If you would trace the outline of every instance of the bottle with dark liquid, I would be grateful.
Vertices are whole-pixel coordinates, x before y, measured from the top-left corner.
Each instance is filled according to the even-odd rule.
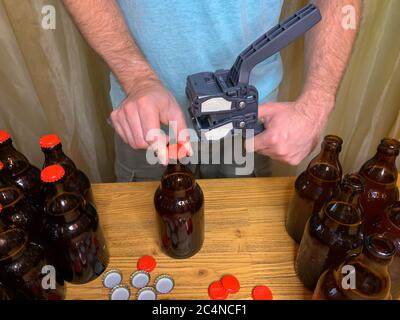
[[[2,212],[0,216],[0,220],[6,224],[20,228],[26,232],[29,236],[29,241],[32,241],[36,243],[40,243],[40,239],[43,231],[43,211],[39,209],[26,199],[22,191],[15,187],[7,180],[3,170],[4,166],[0,160],[0,205],[2,205]]]
[[[311,216],[308,222],[299,248],[295,266],[297,274],[304,285],[311,289],[314,289],[319,277],[324,270],[337,267],[351,251],[361,248],[363,241],[362,225],[363,215],[359,200],[364,187],[362,178],[357,174],[349,174],[345,175],[335,196],[323,206],[319,213]]]
[[[393,299],[398,300],[400,297],[400,201],[397,201],[385,210],[384,214],[375,218],[377,219],[371,223],[371,232],[381,235],[392,242],[396,249],[395,256],[394,254],[392,262],[389,266],[389,271],[391,279],[391,294]]]
[[[58,164],[62,166],[66,172],[65,176],[65,185],[70,191],[75,192],[79,192],[84,196],[86,200],[94,204],[90,181],[86,175],[82,171],[78,169],[73,161],[64,153],[62,147],[61,140],[58,135],[53,134],[49,134],[41,137],[39,143],[45,157],[44,163],[42,169],[50,165]]]
[[[37,207],[41,209],[43,202],[41,191],[40,170],[31,164],[25,156],[14,148],[9,134],[5,131],[0,131],[0,161],[2,161],[11,182],[24,193],[25,197]]]
[[[191,171],[178,160],[175,164],[169,164],[161,179],[161,183],[155,193],[154,199],[154,203],[157,215],[159,229],[162,246],[163,251],[172,258],[182,259],[191,257],[200,250],[204,241],[204,198],[203,193],[200,187],[196,182]]]
[[[391,300],[390,287],[391,282],[388,268],[394,254],[395,249],[392,242],[381,236],[375,235],[371,235],[366,237],[366,243],[361,254],[350,257],[336,269],[328,269],[321,275],[313,295],[313,300]],[[352,274],[354,276],[352,285]],[[352,269],[354,273],[351,273]]]
[[[58,280],[56,274],[54,274],[54,279],[44,279],[44,277],[51,277],[44,268],[47,266],[51,266],[43,247],[29,241],[26,233],[22,230],[18,228],[10,227],[0,223],[0,281],[6,289],[6,298],[11,299],[36,300],[59,300],[64,299],[65,295],[64,283]]]
[[[65,171],[61,165],[50,165],[42,170],[41,177],[44,184],[43,191],[45,195],[45,223],[44,227],[47,240],[51,247],[54,263],[64,279],[69,282],[77,284],[81,284],[86,283],[98,277],[106,269],[109,259],[109,254],[96,210],[91,203],[86,201],[82,195],[65,190]]]
[[[0,283],[0,301],[10,300],[10,297],[7,291],[7,290],[1,282]]]
[[[298,243],[300,243],[307,221],[311,215],[319,212],[325,202],[331,198],[341,179],[342,173],[342,169],[339,160],[339,154],[341,150],[342,140],[339,136],[329,135],[324,138],[321,147],[321,152],[311,161],[306,170],[297,177],[295,184],[295,193],[294,197],[290,203],[286,218],[286,229],[289,235]]]
[[[400,148],[400,142],[394,139],[383,139],[379,145],[377,152],[374,157],[365,163],[360,170],[360,174],[365,178],[366,186],[362,199],[362,204],[365,211],[365,230],[368,235],[370,232],[370,225],[377,215],[382,215],[386,208],[399,199],[399,192],[396,184],[398,175],[396,164],[396,158],[399,154]]]

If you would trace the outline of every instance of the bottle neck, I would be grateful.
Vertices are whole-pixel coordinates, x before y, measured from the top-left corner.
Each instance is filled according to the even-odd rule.
[[[80,216],[82,207],[85,205],[85,201],[82,196],[71,192],[65,189],[64,178],[54,183],[49,184],[46,191],[47,195],[45,211],[50,218],[62,222],[70,222],[76,220]]]
[[[323,148],[320,152],[316,157],[312,159],[307,168],[307,173],[313,177],[327,182],[339,182],[341,178],[342,174],[342,169],[341,165],[339,161],[339,150],[330,148]]]
[[[54,164],[63,164],[63,166],[75,167],[75,166],[70,158],[66,156],[64,152],[63,151],[61,143],[51,148],[42,148],[45,158],[44,167]]]
[[[21,153],[17,150],[14,147],[11,139],[8,139],[8,140],[2,143],[0,143],[0,149],[1,153],[6,154],[9,159],[9,161],[22,160],[26,162],[28,162],[27,158]]]
[[[348,186],[341,186],[343,185],[339,186],[337,194],[334,197],[334,201],[339,201],[347,203],[354,206],[355,207],[360,207],[360,198],[362,194],[362,192],[357,190],[355,190]]]
[[[396,160],[398,155],[394,154],[387,153],[383,151],[378,151],[373,158],[376,162],[388,164],[394,166],[396,166]]]
[[[193,191],[195,187],[196,183],[192,173],[186,166],[182,164],[178,160],[178,163],[174,164],[168,164],[167,168],[162,176],[161,181],[160,189],[164,192],[172,196],[178,197],[185,196],[189,192]]]

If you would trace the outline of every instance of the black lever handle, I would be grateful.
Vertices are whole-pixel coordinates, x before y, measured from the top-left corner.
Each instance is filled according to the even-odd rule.
[[[240,84],[248,84],[251,71],[258,64],[287,46],[296,39],[310,29],[321,20],[321,15],[319,10],[314,4],[309,4],[279,24],[268,31],[249,46],[237,57],[236,61],[229,72],[228,78],[233,86]]]

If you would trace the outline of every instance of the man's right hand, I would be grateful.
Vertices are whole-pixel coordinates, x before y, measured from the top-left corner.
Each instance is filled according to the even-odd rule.
[[[184,115],[180,107],[171,93],[157,80],[147,80],[143,82],[135,85],[121,105],[111,113],[111,119],[115,129],[124,142],[128,144],[135,149],[146,149],[150,146],[157,146],[156,151],[161,162],[165,165],[168,163],[167,146],[169,139],[160,129],[160,123],[168,125],[170,121],[175,121],[177,126],[173,126],[175,136],[181,144],[189,141],[189,135],[186,129],[186,124]],[[158,129],[159,134],[155,135],[154,134],[148,135],[150,129]]]

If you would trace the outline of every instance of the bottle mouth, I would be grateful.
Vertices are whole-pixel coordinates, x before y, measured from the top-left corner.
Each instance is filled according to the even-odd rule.
[[[355,173],[350,173],[352,174],[346,174],[343,178],[342,182],[341,182],[343,189],[352,190],[353,192],[362,193],[365,187],[365,182],[363,178],[359,174]]]
[[[339,136],[333,135],[326,135],[323,140],[323,142],[324,146],[329,148],[331,150],[341,150],[341,147],[343,143],[343,141]]]
[[[393,243],[382,235],[378,234],[372,234],[374,235],[370,235],[366,238],[365,247],[368,253],[374,257],[381,260],[389,260],[392,258],[396,251],[396,249]]]
[[[192,189],[193,189],[195,182],[194,180],[189,174],[180,172],[175,172],[177,173],[172,173],[163,178],[161,184],[162,189],[167,191],[174,192],[188,191]]]
[[[400,141],[397,140],[393,138],[386,138],[382,139],[378,147],[378,151],[391,155],[395,155],[395,156],[399,155],[400,151]]]
[[[356,227],[361,225],[364,219],[363,213],[359,210],[353,206],[346,202],[332,201],[327,204],[324,211],[328,218],[340,225],[350,227]]]

